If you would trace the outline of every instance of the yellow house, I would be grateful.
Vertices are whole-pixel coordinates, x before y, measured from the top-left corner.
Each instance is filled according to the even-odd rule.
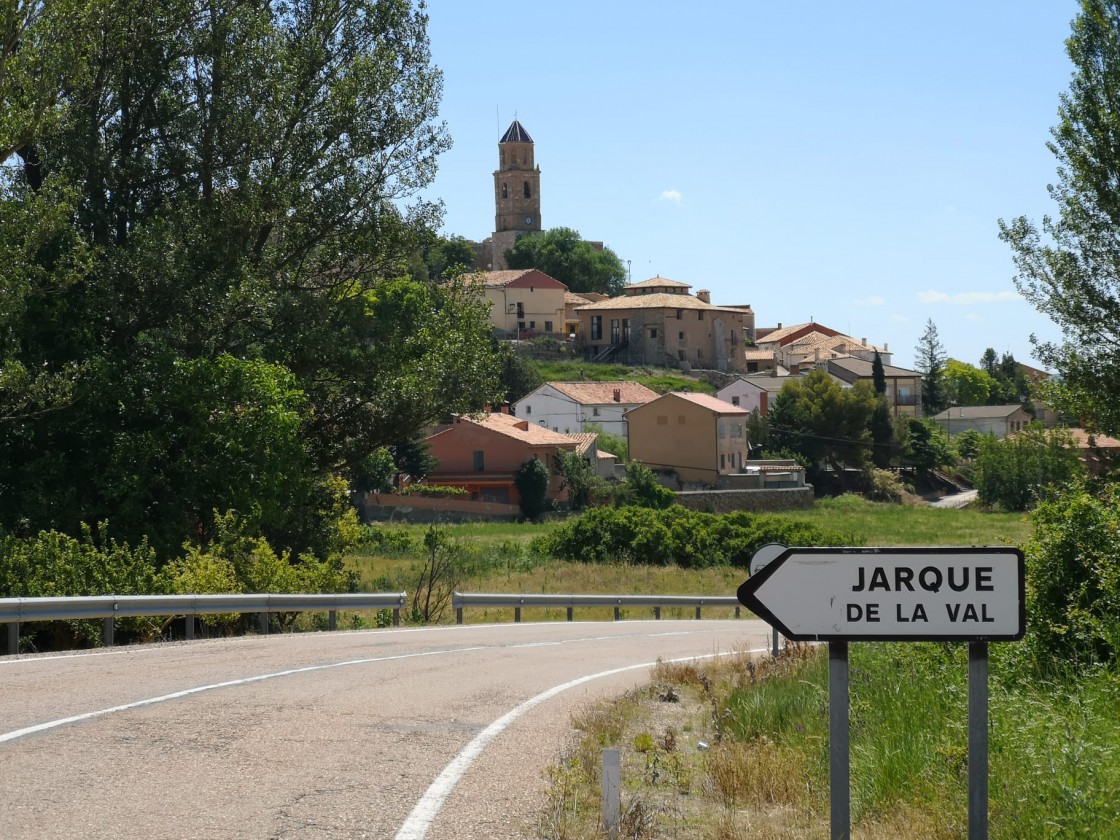
[[[482,284],[485,297],[491,306],[489,322],[502,338],[525,339],[540,335],[560,337],[568,335],[565,323],[567,286],[535,268],[497,271],[479,272],[470,278]]]
[[[674,470],[681,482],[721,483],[721,477],[738,472],[744,467],[748,456],[746,424],[749,411],[708,395],[682,392],[670,392],[626,413],[630,457],[656,470]]]

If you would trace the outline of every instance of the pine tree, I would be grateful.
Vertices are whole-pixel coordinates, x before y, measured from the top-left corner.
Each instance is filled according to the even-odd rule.
[[[930,318],[915,350],[915,368],[923,374],[922,391],[922,402],[923,412],[927,417],[936,414],[946,407],[946,399],[944,377],[947,356],[941,343],[936,325]]]

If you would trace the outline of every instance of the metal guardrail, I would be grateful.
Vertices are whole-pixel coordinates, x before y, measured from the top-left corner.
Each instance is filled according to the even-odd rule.
[[[654,607],[654,619],[661,619],[661,608],[695,608],[695,618],[700,620],[702,607],[735,607],[735,618],[740,618],[740,601],[734,596],[629,595],[532,594],[526,595],[495,593],[468,593],[454,592],[452,601],[457,623],[463,624],[463,608],[476,607],[490,607],[513,608],[515,622],[521,622],[522,607],[567,607],[567,621],[573,621],[575,607],[614,607],[614,620],[620,620],[622,607]]]
[[[328,629],[336,630],[338,609],[359,610],[393,609],[394,625],[400,625],[400,609],[406,605],[406,593],[291,594],[254,594],[116,595],[40,598],[0,598],[0,624],[8,624],[8,655],[18,654],[19,624],[25,622],[78,619],[103,619],[105,645],[113,645],[114,619],[120,617],[183,615],[192,618],[202,615],[230,613],[255,613],[259,615],[261,634],[268,634],[268,613],[315,611],[328,611]],[[194,639],[194,621],[189,619],[186,623],[186,639]]]

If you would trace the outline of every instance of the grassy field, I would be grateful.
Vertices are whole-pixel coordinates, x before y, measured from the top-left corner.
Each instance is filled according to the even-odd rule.
[[[659,393],[677,390],[712,393],[716,390],[711,384],[666,368],[634,367],[618,364],[597,364],[581,361],[533,361],[534,366],[546,381],[636,381]]]
[[[463,575],[456,588],[464,592],[733,595],[745,572],[730,566],[701,569],[683,569],[675,567],[625,566],[562,562],[536,555],[531,549],[531,541],[557,527],[558,521],[537,524],[519,523],[466,524],[441,526],[463,558]],[[1030,522],[1022,515],[982,513],[976,510],[949,510],[868,503],[853,496],[819,502],[813,509],[783,515],[852,534],[870,545],[1019,545],[1030,533]],[[347,563],[358,574],[362,591],[415,591],[424,565],[423,539],[428,525],[373,525],[382,541],[348,558]],[[512,610],[475,610],[464,617],[471,622],[512,621]],[[524,620],[555,620],[565,616],[564,609],[525,610]],[[582,619],[608,618],[609,611],[583,610],[576,617]],[[711,610],[711,617],[722,617],[721,611]]]

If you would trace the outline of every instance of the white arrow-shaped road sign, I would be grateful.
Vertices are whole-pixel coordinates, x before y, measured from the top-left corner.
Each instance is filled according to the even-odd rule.
[[[907,548],[793,548],[784,551],[739,587],[738,600],[790,639],[828,641],[1007,641],[1021,638],[1025,629],[1025,583],[1023,554],[1017,549],[1001,547]]]

